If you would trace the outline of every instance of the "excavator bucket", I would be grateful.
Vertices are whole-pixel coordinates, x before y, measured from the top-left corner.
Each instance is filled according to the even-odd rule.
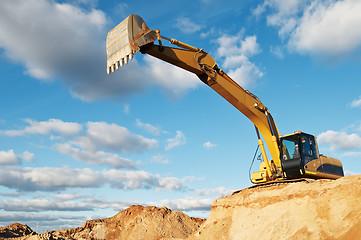
[[[123,65],[128,63],[128,60],[132,60],[134,54],[138,52],[141,46],[145,45],[154,41],[157,39],[157,33],[154,31],[148,28],[144,21],[140,16],[133,14],[129,16],[114,28],[108,32],[106,41],[107,59],[107,73],[114,72],[115,69],[118,70],[119,66],[123,67]]]

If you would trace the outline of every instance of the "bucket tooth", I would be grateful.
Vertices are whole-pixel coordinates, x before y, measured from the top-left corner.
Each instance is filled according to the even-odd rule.
[[[115,66],[116,70],[120,69],[119,68],[119,61],[116,61]]]
[[[132,60],[134,55],[139,51],[141,47],[157,40],[157,33],[154,31],[148,28],[143,19],[137,15],[133,14],[129,16],[109,32],[108,31],[106,43],[107,57],[107,66],[113,73],[114,69],[114,64],[117,70],[117,63],[119,60],[119,65],[123,67],[122,60],[126,65],[128,62],[128,60]]]
[[[121,67],[125,66],[124,65],[124,63],[123,59],[120,59],[119,62]]]

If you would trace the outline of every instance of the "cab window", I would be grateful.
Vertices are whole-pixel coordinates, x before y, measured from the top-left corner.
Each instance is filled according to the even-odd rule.
[[[302,157],[304,164],[306,164],[310,161],[318,158],[318,156],[315,139],[314,136],[302,135],[300,139],[300,142],[302,151]]]
[[[300,158],[299,148],[298,143],[298,139],[296,138],[289,138],[287,139],[283,139],[283,144],[282,151],[283,155],[282,158],[283,160],[298,159]]]

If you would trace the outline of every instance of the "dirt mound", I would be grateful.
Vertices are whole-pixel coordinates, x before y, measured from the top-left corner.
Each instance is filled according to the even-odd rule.
[[[87,221],[83,227],[75,230],[75,233],[71,235],[76,239],[90,239],[88,237],[104,239],[181,239],[185,238],[197,230],[204,220],[190,217],[179,211],[172,211],[165,207],[159,208],[151,206],[149,207],[138,206],[132,206],[122,211],[113,217],[107,219]]]
[[[318,240],[323,239],[338,240],[361,239],[361,175],[332,180],[321,180],[306,182],[301,182],[250,188],[242,190],[229,196],[214,200],[209,217],[195,234],[189,237],[189,240],[235,239],[239,240],[246,239],[299,239]]]
[[[42,234],[40,234],[26,238],[20,238],[18,239],[35,240],[46,240],[50,239],[67,240],[75,239],[79,240],[86,239],[116,239],[120,240],[127,239],[131,239],[140,240],[145,239],[149,240],[184,239],[197,230],[203,222],[205,220],[191,217],[179,211],[172,211],[165,207],[159,208],[151,206],[147,207],[136,205],[137,206],[132,206],[122,211],[116,215],[110,218],[87,221],[82,227],[71,229],[67,229],[52,231]]]
[[[0,230],[0,239],[13,238],[14,238],[36,234],[31,228],[26,225],[23,225],[19,223],[14,223],[6,227],[1,227]]]

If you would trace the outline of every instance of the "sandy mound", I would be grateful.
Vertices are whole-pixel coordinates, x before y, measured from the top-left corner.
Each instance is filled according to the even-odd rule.
[[[159,208],[151,206],[152,207],[145,207],[139,205],[135,206],[132,206],[122,211],[116,215],[110,218],[87,221],[83,226],[78,228],[53,231],[21,239],[34,240],[44,240],[51,239],[68,240],[75,239],[79,240],[86,239],[113,239],[122,240],[128,239],[141,240],[180,239],[184,239],[196,231],[204,220],[197,218],[193,218],[179,211],[172,211],[165,207]]]
[[[263,187],[258,187],[245,189],[226,197],[220,198],[213,202],[212,209],[209,217],[197,232],[187,239],[210,239],[236,239],[301,239],[318,240],[322,239],[337,240],[361,239],[361,175],[332,180],[323,180],[293,183]]]
[[[165,207],[160,208],[154,207],[145,207],[137,205],[139,206],[133,206],[119,213],[113,217],[101,220],[87,221],[81,229],[76,230],[76,233],[72,235],[76,239],[89,239],[89,237],[104,239],[184,239],[198,229],[203,220],[196,218],[192,218],[179,211],[172,211]]]

